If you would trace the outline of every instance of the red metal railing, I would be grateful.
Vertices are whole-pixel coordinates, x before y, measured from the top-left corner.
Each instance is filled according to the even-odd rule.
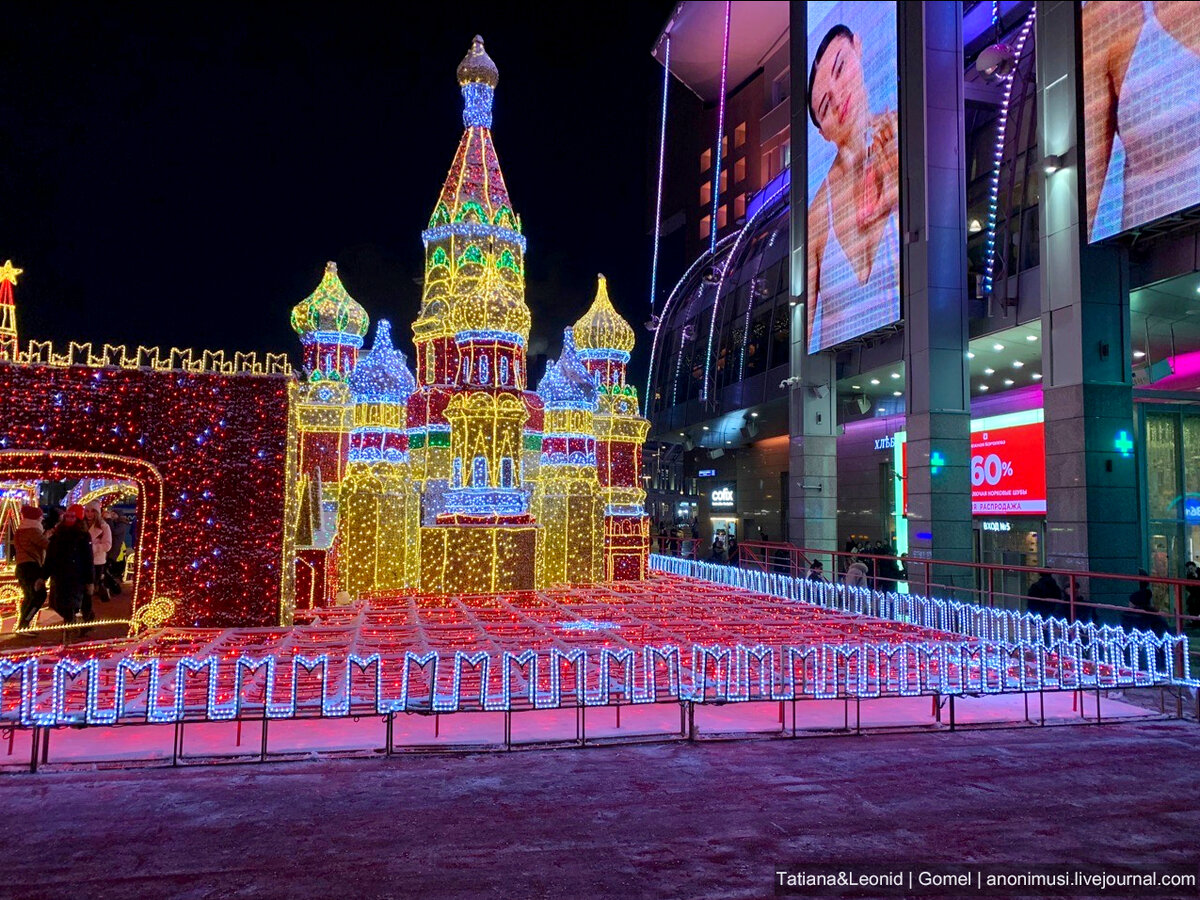
[[[821,562],[821,576],[831,582],[844,580],[846,570],[854,561],[865,564],[870,585],[911,590],[918,593],[1016,609],[1027,609],[1030,598],[1028,592],[1032,582],[1044,573],[1052,576],[1065,596],[1061,599],[1038,598],[1047,612],[1056,608],[1070,621],[1090,617],[1103,624],[1128,624],[1147,629],[1163,628],[1182,634],[1186,628],[1200,628],[1200,610],[1188,611],[1186,598],[1190,588],[1200,600],[1200,581],[1157,576],[1093,572],[1055,568],[930,559],[844,551],[815,550],[778,542],[745,541],[737,544],[732,561],[724,550],[692,537],[652,536],[653,552],[733,565],[799,577],[809,576],[815,562]],[[1099,587],[1094,593],[1114,600],[1142,583],[1149,583],[1153,597],[1164,599],[1166,608],[1144,610],[1122,602],[1103,602],[1084,598],[1084,591]]]

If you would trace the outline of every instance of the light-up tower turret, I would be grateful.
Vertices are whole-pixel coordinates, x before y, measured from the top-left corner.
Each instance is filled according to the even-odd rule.
[[[650,424],[640,416],[636,389],[626,381],[626,370],[635,341],[633,329],[616,311],[609,299],[605,277],[600,274],[595,301],[573,328],[580,359],[598,383],[599,401],[595,421],[597,444],[597,468],[604,508],[605,580],[645,579],[649,552],[649,521],[644,511],[646,494],[642,481],[642,449]]]

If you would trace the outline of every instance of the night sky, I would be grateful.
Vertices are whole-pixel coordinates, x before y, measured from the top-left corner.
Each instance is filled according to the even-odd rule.
[[[635,368],[644,371],[651,238],[647,234],[661,72],[648,53],[672,3],[538,5],[435,3],[385,12],[341,5],[287,15],[258,7],[39,4],[7,9],[0,72],[0,255],[26,270],[16,290],[21,338],[285,352],[298,362],[300,348],[287,322],[291,307],[315,288],[327,259],[336,260],[346,287],[374,318],[389,317],[411,361],[411,322],[418,312],[423,256],[419,233],[426,225],[461,134],[461,103],[454,70],[478,32],[501,71],[493,130],[507,185],[529,241],[527,298],[535,319],[530,351],[557,351],[562,328],[583,313],[593,294],[596,272],[606,273],[613,301],[639,331]]]

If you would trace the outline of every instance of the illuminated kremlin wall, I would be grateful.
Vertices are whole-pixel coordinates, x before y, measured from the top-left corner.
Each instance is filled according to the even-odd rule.
[[[4,478],[26,477],[33,480],[91,476],[135,481],[139,488],[139,575],[135,585],[134,612],[159,596],[174,602],[171,624],[214,626],[277,624],[291,613],[281,606],[281,596],[290,592],[290,574],[283,564],[285,472],[288,443],[288,378],[284,376],[224,375],[75,365],[67,367],[0,362],[0,471]]]

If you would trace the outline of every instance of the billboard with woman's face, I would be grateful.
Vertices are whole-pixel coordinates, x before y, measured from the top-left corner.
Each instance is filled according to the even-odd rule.
[[[815,353],[896,322],[900,317],[898,82],[897,61],[897,11],[895,2],[808,2],[808,278],[807,293],[808,353]]]
[[[1195,0],[1092,0],[1082,8],[1082,37],[1087,228],[1089,240],[1095,241],[1135,228],[1200,203],[1200,3]]]

